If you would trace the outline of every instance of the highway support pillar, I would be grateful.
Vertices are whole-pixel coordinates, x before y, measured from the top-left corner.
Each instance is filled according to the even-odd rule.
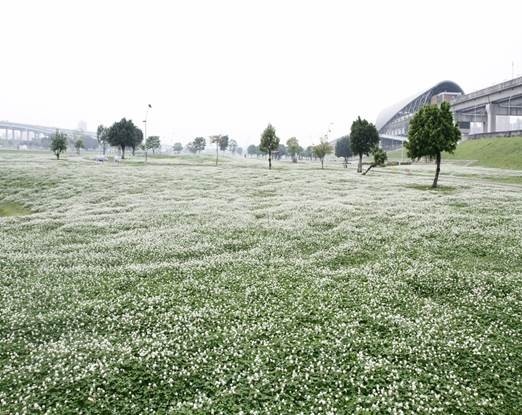
[[[487,132],[489,133],[496,132],[496,119],[498,104],[494,104],[490,103],[486,105],[487,119]]]

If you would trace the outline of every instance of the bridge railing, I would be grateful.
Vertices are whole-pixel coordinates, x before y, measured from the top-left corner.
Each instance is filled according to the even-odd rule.
[[[508,131],[486,132],[466,135],[464,138],[468,140],[471,140],[485,138],[489,138],[512,137],[521,137],[522,139],[522,130],[508,130]]]

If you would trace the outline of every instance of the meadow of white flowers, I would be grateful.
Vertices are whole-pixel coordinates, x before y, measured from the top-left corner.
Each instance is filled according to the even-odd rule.
[[[204,414],[414,414],[522,414],[522,184],[515,183],[522,173],[444,165],[438,191],[426,189],[432,182],[433,166],[408,166],[376,169],[366,176],[330,163],[322,171],[316,163],[276,163],[272,172],[256,160],[227,161],[216,168],[210,162],[154,160],[145,167],[138,163],[100,164],[81,159],[56,162],[51,156],[0,154],[0,201],[24,205],[32,214],[0,218],[0,414],[56,413],[93,414],[199,413]]]

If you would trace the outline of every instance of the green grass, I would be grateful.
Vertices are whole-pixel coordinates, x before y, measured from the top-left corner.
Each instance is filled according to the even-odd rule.
[[[459,144],[454,154],[443,154],[443,160],[474,160],[473,165],[497,168],[522,170],[522,137],[500,137],[498,138],[487,138],[475,140],[468,140]]]
[[[446,164],[439,180],[441,188],[430,190],[434,167],[423,165],[375,168],[366,177],[356,173],[355,164],[346,169],[339,163],[328,163],[323,171],[319,162],[287,163],[274,161],[274,169],[268,172],[266,160],[229,159],[218,167],[197,156],[183,157],[183,164],[162,158],[139,168],[129,162],[101,164],[75,157],[60,163],[45,154],[0,153],[0,193],[3,199],[28,207],[35,213],[22,217],[0,217],[0,414],[51,413],[62,414],[254,414],[379,414],[402,413],[482,414],[522,414],[522,193],[515,185],[477,179],[475,175],[510,177],[514,172]]]
[[[12,202],[0,202],[0,217],[16,216],[20,216],[27,215],[31,213],[31,211],[22,205],[18,203]]]
[[[411,184],[413,185],[407,185],[406,187],[414,189],[426,191],[441,192],[453,192],[456,190],[455,187],[449,186],[443,186],[439,185],[438,187],[434,188],[430,185]]]
[[[463,164],[477,166],[507,169],[522,170],[522,137],[500,137],[498,138],[493,138],[463,141],[459,144],[454,154],[443,153],[443,161],[461,162]],[[407,161],[406,151],[398,150],[387,152],[389,160],[401,160],[403,156]]]

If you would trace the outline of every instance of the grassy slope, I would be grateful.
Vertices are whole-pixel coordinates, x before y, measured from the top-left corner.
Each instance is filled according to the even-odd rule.
[[[507,138],[499,138],[472,140],[465,141],[459,144],[454,154],[443,154],[443,160],[460,160],[473,161],[472,165],[478,166],[522,170],[522,137],[511,137]],[[401,150],[396,150],[388,153],[389,160],[401,160],[402,155]],[[406,150],[403,155],[406,159]]]
[[[473,140],[466,141],[459,144],[455,153],[451,155],[446,153],[443,158],[446,160],[477,160],[475,164],[486,167],[490,167],[512,169],[522,169],[522,137],[507,137],[505,138],[497,138]]]

